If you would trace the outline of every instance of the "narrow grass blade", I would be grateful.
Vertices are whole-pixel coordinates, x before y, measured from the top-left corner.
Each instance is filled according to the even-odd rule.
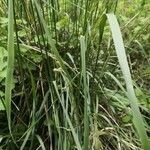
[[[58,87],[56,81],[53,81],[53,82],[55,89],[57,95],[61,105],[63,109],[63,111],[66,117],[66,119],[70,127],[74,140],[76,144],[78,150],[82,150],[79,140],[74,128],[70,118],[63,103],[60,96],[58,91]]]
[[[107,14],[107,16],[111,30],[114,43],[117,55],[119,62],[125,81],[127,89],[127,95],[130,101],[130,103],[133,115],[133,122],[136,129],[139,135],[143,149],[145,150],[149,150],[150,149],[150,145],[148,141],[148,136],[147,136],[143,121],[142,116],[139,109],[138,105],[138,101],[135,95],[135,93],[133,87],[131,76],[127,60],[127,56],[126,55],[125,50],[121,33],[118,22],[115,15],[113,14]]]
[[[84,97],[84,148],[82,149],[86,150],[88,149],[89,137],[89,119],[88,106],[89,102],[88,95],[88,88],[86,74],[86,59],[85,55],[86,51],[87,47],[86,49],[85,37],[83,36],[80,37],[81,53],[81,72],[82,70],[81,75],[81,79],[83,79],[83,83]]]
[[[112,73],[108,72],[105,73],[110,76],[117,84],[124,93],[126,94],[126,90],[125,89],[118,80]]]
[[[40,144],[40,146],[42,150],[46,150],[45,145],[44,147],[44,143],[39,135],[36,135],[37,138]]]
[[[39,17],[44,29],[46,35],[48,39],[48,43],[49,43],[51,47],[51,51],[55,56],[60,66],[61,67],[68,78],[70,81],[71,79],[71,78],[64,64],[64,62],[60,55],[59,54],[58,50],[57,49],[55,44],[55,40],[51,38],[53,37],[52,36],[51,33],[50,33],[47,25],[45,20],[44,19],[43,15],[42,14],[41,9],[37,1],[38,0],[33,0],[36,8],[37,10],[37,14],[38,12]]]
[[[13,6],[13,0],[9,0],[8,3],[8,43],[7,47],[8,51],[7,66],[7,71],[5,85],[5,103],[7,116],[8,124],[10,132],[11,132],[11,100],[12,96],[11,98],[12,88],[13,79],[14,63],[14,23]]]
[[[24,140],[20,148],[20,150],[23,150],[31,134],[32,130],[32,128],[28,128],[30,129],[28,130]]]

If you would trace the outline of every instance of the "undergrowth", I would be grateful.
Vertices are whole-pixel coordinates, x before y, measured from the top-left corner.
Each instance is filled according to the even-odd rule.
[[[45,0],[4,0],[0,2],[0,107],[0,149],[6,149],[10,150],[25,149],[30,150],[34,149],[51,150],[88,150],[149,150],[150,126],[150,105],[149,78],[150,74],[149,61],[150,36],[149,19],[148,13],[150,6],[148,2],[143,0],[130,1],[104,0]]]

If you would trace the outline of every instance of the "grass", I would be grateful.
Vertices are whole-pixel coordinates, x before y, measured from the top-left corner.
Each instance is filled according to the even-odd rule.
[[[5,86],[5,104],[7,116],[8,124],[8,126],[11,134],[11,104],[12,98],[11,94],[12,95],[13,84],[13,80],[14,64],[15,53],[14,48],[14,22],[13,1],[10,0],[8,4],[8,13],[9,11],[8,16],[8,43],[7,47],[8,53],[7,60],[8,58],[7,63],[7,70]]]
[[[81,36],[80,38],[81,52],[81,83],[83,79],[83,85],[82,85],[84,96],[84,146],[83,148],[84,150],[88,149],[89,137],[89,128],[90,122],[89,124],[90,108],[90,102],[89,85],[86,83],[88,83],[87,79],[86,68],[86,57],[85,57],[87,49],[86,44],[85,37]]]
[[[148,144],[150,129],[148,90],[148,78],[147,74],[141,79],[141,72],[139,67],[147,73],[148,67],[148,58],[147,43],[149,39],[146,33],[145,29],[148,25],[146,12],[149,7],[147,2],[139,6],[138,0],[133,7],[132,2],[114,1],[103,1],[75,0],[71,1],[65,0],[49,0],[45,1],[29,0],[7,1],[0,1],[0,25],[2,30],[0,32],[0,49],[8,53],[0,55],[0,99],[5,106],[5,109],[0,109],[0,139],[1,149],[37,149],[80,150],[85,150],[89,149],[96,150],[114,150],[112,149],[146,150],[150,149]],[[112,35],[108,32],[110,27]],[[137,62],[136,57],[141,57]],[[115,15],[109,14],[114,11]],[[120,23],[119,27],[116,17]],[[126,13],[122,13],[124,8]],[[140,20],[145,20],[138,24]],[[127,5],[129,9],[125,9]],[[124,38],[124,45],[122,38]]]
[[[127,89],[127,93],[126,93],[130,101],[130,103],[133,115],[133,121],[134,125],[136,128],[138,133],[141,140],[143,149],[148,150],[150,146],[149,143],[148,138],[145,127],[144,126],[144,122],[142,118],[142,116],[139,109],[138,102],[137,97],[136,99],[135,93],[133,87],[133,85],[129,68],[127,60],[127,55],[126,57],[125,49],[123,44],[123,40],[121,35],[121,31],[120,30],[119,25],[116,18],[114,14],[107,14],[107,16],[111,29],[114,42],[114,43],[116,50],[117,55],[120,65],[123,75],[123,76],[125,80]]]

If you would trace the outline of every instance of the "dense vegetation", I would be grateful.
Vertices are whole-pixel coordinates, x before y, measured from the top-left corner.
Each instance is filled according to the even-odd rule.
[[[17,150],[17,149],[36,150],[72,150],[76,149],[81,150],[146,150],[150,150],[150,90],[149,80],[150,72],[149,60],[150,38],[150,17],[148,13],[150,10],[150,3],[145,0],[44,0],[1,0],[0,3],[0,149]]]

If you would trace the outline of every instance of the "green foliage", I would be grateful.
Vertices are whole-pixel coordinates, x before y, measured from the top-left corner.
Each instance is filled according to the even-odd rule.
[[[0,57],[0,82],[2,82],[2,80],[6,77],[6,73],[7,69],[6,70],[7,64],[7,60],[6,62],[7,56],[7,51],[4,47],[0,47],[0,52],[1,50]]]
[[[117,149],[142,150],[150,134],[150,125],[149,78],[149,50],[150,46],[149,25],[149,19],[148,12],[150,7],[148,2],[144,0],[129,1],[107,0],[94,1],[86,0],[49,0],[45,1],[31,0],[8,1],[14,3],[14,8],[9,9],[9,17],[7,16],[8,8],[7,0],[4,0],[0,2],[0,102],[0,149],[42,149],[75,150],[73,149],[110,150]],[[124,56],[122,51],[116,54],[106,15],[110,13],[114,12],[119,22],[126,52]],[[13,53],[13,46],[14,44],[15,58],[10,53]],[[124,86],[131,87],[132,90],[126,90]],[[119,31],[115,32],[117,39],[119,36]],[[125,62],[119,64],[118,59]],[[14,21],[11,17],[14,11]],[[135,117],[140,123],[135,123]],[[12,61],[8,66],[7,60]],[[12,77],[13,66],[14,67],[13,78]],[[130,97],[134,94],[134,100]],[[112,27],[116,30],[118,26]],[[123,44],[117,42],[119,46]],[[136,113],[134,109],[136,105]]]
[[[123,41],[120,30],[119,25],[116,18],[114,14],[107,14],[107,15],[111,29],[114,43],[117,55],[119,62],[123,75],[126,85],[127,91],[127,95],[130,101],[131,108],[133,117],[133,121],[134,125],[136,128],[138,133],[141,140],[143,149],[147,150],[150,146],[149,143],[148,138],[142,117],[142,116],[139,109],[138,102],[138,101],[135,94],[133,87],[131,76],[128,64],[126,55],[124,46]]]

